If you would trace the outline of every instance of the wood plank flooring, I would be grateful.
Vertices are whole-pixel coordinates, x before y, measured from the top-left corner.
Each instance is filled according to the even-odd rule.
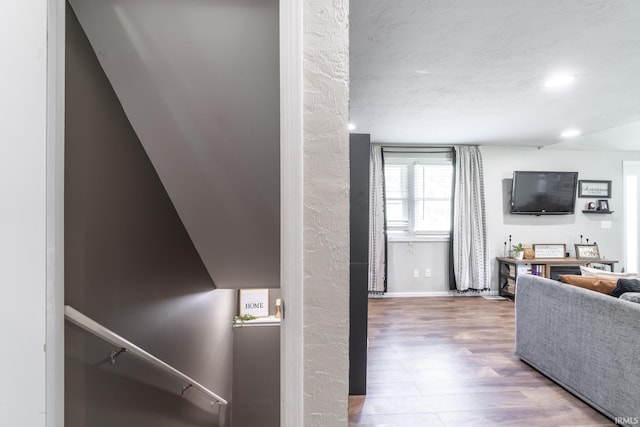
[[[514,303],[508,300],[489,300],[479,297],[443,297],[439,298],[395,298],[369,300],[369,339],[367,396],[350,396],[349,403],[349,425],[364,427],[479,427],[502,426],[515,427],[590,426],[610,426],[614,423],[518,359],[514,354]]]

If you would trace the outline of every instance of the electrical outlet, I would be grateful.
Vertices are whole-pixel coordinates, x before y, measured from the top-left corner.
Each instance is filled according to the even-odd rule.
[[[425,268],[425,277],[431,277],[431,271],[428,267],[426,270]]]
[[[415,278],[419,278],[419,269],[414,269],[413,273],[414,277]]]
[[[608,220],[602,220],[601,223],[601,228],[604,229],[608,229],[612,228],[612,222]]]

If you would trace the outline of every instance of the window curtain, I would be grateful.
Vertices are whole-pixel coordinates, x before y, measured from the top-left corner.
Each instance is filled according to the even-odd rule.
[[[378,294],[386,291],[385,281],[386,261],[386,248],[385,225],[384,202],[384,177],[382,151],[381,146],[372,144],[370,154],[370,190],[369,219],[369,268],[368,287],[369,293]]]
[[[453,267],[457,291],[463,292],[488,290],[486,226],[485,205],[482,160],[480,151],[477,146],[461,146],[455,148],[456,156],[453,213]]]

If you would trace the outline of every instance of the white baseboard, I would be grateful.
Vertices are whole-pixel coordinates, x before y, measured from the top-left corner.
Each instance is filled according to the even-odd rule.
[[[384,298],[393,298],[414,297],[448,297],[453,295],[451,291],[439,291],[437,292],[388,292],[383,295]]]
[[[491,291],[479,293],[471,292],[464,294],[460,294],[456,291],[450,291],[422,292],[388,292],[380,296],[375,296],[372,298],[396,298],[419,297],[449,297],[454,296],[459,297],[470,297],[486,295],[498,295],[498,291]]]

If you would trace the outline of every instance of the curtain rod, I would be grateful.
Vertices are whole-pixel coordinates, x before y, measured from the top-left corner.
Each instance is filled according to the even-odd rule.
[[[415,147],[401,146],[387,146],[381,145],[382,151],[389,153],[452,153],[455,149],[452,147],[429,147],[419,146]]]

